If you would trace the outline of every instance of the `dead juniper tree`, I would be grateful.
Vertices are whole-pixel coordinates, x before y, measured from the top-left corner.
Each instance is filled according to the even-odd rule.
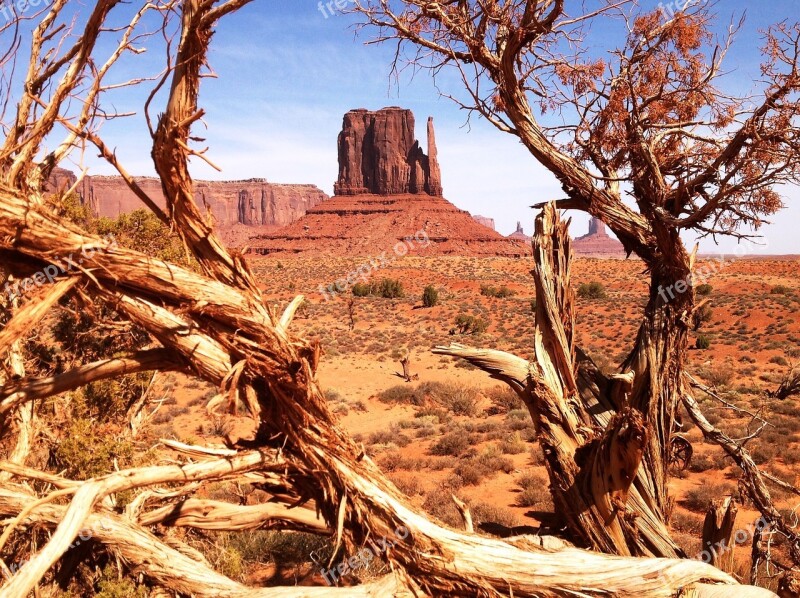
[[[800,557],[800,540],[776,512],[760,474],[744,451],[708,427],[692,398],[686,375],[688,330],[698,309],[692,282],[697,250],[685,247],[681,233],[744,238],[782,207],[779,185],[800,183],[800,72],[800,25],[783,22],[764,33],[762,89],[753,97],[739,97],[722,89],[725,58],[742,23],[734,24],[720,44],[712,34],[714,3],[695,3],[676,13],[642,8],[633,0],[589,4],[562,0],[360,0],[353,9],[372,43],[396,44],[394,71],[405,61],[417,69],[429,69],[446,94],[453,72],[461,84],[447,95],[470,114],[477,113],[500,130],[518,138],[536,160],[558,179],[565,195],[554,207],[583,211],[606,222],[630,253],[642,259],[650,276],[649,296],[639,331],[617,375],[605,378],[573,342],[572,294],[569,288],[568,248],[546,238],[556,225],[552,213],[536,222],[536,358],[531,365],[511,355],[456,346],[438,348],[439,353],[463,357],[510,384],[524,398],[537,429],[549,473],[554,503],[576,539],[607,554],[682,556],[666,529],[671,507],[667,491],[668,466],[676,449],[676,413],[683,402],[705,433],[720,442],[742,468],[750,497],[771,523],[789,536],[795,557]],[[608,41],[616,28],[619,43]]]
[[[194,199],[189,158],[205,159],[193,131],[204,114],[197,99],[213,32],[222,17],[248,4],[248,0],[192,0],[140,3],[100,0],[90,7],[67,11],[67,0],[56,0],[31,19],[30,43],[22,44],[25,28],[7,27],[6,71],[18,62],[27,66],[24,76],[3,78],[15,112],[7,116],[0,156],[0,254],[4,268],[19,280],[53,269],[65,256],[82,253],[83,262],[31,287],[21,301],[4,312],[0,334],[0,355],[8,364],[0,384],[0,430],[4,446],[14,447],[0,464],[0,512],[3,517],[0,551],[12,541],[30,561],[11,576],[5,567],[1,595],[19,597],[48,586],[80,530],[90,529],[97,546],[151,586],[198,597],[315,596],[637,596],[718,595],[716,585],[737,583],[732,577],[704,563],[677,559],[633,558],[628,554],[679,554],[663,529],[662,457],[649,409],[636,407],[661,378],[653,363],[681,364],[683,331],[674,325],[677,306],[654,304],[629,372],[607,381],[573,353],[568,234],[554,206],[548,205],[538,219],[535,246],[537,297],[536,365],[490,352],[468,354],[526,395],[548,446],[552,475],[579,480],[579,463],[570,461],[572,447],[594,438],[583,466],[602,481],[586,511],[585,545],[617,553],[612,555],[577,548],[545,549],[538,539],[524,536],[503,541],[447,529],[417,511],[337,423],[315,378],[321,347],[290,331],[301,297],[276,314],[266,302],[243,256],[227,251]],[[30,463],[31,443],[37,429],[31,406],[95,382],[152,371],[180,371],[219,387],[217,403],[245,404],[254,421],[253,436],[223,450],[164,441],[183,461],[116,471],[79,481]],[[163,537],[164,525],[231,531],[274,527],[331,535],[339,559],[404,532],[383,556],[392,572],[370,583],[351,588],[249,588],[217,572],[191,546]],[[197,263],[197,272],[111,243],[59,214],[45,201],[42,186],[54,166],[81,147],[92,147],[115,167],[138,197],[177,232]],[[104,119],[115,116],[105,94],[121,84],[107,77],[121,58],[139,52],[140,23],[163,17],[167,53],[166,66],[144,108],[158,109],[159,117],[150,123],[152,157],[168,207],[162,211],[131,177],[97,129]],[[23,371],[18,358],[20,339],[43,322],[60,301],[74,295],[107,305],[151,336],[149,347],[79,364],[52,376]],[[669,245],[657,242],[654,223],[619,204],[608,189],[599,198],[574,196],[629,233],[625,243],[653,259]],[[247,481],[273,496],[271,503],[249,506],[197,498],[198,488],[218,480]],[[674,280],[691,266],[687,255],[673,256],[677,266],[657,269],[656,280]],[[112,498],[124,491],[136,496],[123,510]],[[591,501],[583,487],[559,499]],[[575,183],[596,181],[576,165]],[[679,368],[669,375],[668,390],[680,387]],[[103,55],[99,38],[116,40],[111,52]],[[538,27],[551,28],[554,22],[532,13]],[[738,595],[765,595],[760,589],[739,587]],[[33,531],[43,531],[41,543],[28,541]],[[625,466],[603,475],[603,468],[621,463]],[[553,150],[554,160],[577,164]],[[641,541],[633,540],[632,530],[645,530]],[[66,132],[62,143],[51,143],[58,132]],[[657,421],[672,424],[670,412]],[[131,18],[120,27],[121,11]],[[672,398],[658,393],[660,405]],[[530,134],[540,136],[531,120]]]

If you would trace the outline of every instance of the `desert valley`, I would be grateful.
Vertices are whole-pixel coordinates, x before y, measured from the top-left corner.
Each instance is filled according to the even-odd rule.
[[[300,295],[305,298],[293,323],[299,334],[319,341],[322,351],[318,379],[340,423],[415,504],[451,527],[464,526],[454,496],[468,506],[475,527],[482,533],[500,536],[557,534],[563,525],[554,512],[541,450],[526,408],[511,390],[462,360],[434,354],[433,348],[456,342],[508,351],[530,360],[533,354],[536,297],[529,238],[521,228],[507,239],[442,198],[441,184],[429,181],[438,168],[431,121],[427,156],[418,148],[411,111],[393,108],[371,113],[361,110],[347,113],[339,140],[340,170],[339,195],[329,198],[311,186],[294,185],[296,196],[271,193],[269,207],[258,214],[285,214],[284,219],[223,219],[220,225],[248,248],[247,261],[268,300],[278,312]],[[719,256],[698,259],[698,293],[709,302],[691,333],[690,369],[703,389],[696,394],[709,420],[737,439],[756,435],[746,443],[757,463],[788,481],[800,476],[800,407],[793,400],[777,401],[771,396],[800,358],[800,323],[795,316],[800,306],[800,257]],[[644,309],[649,279],[640,259],[627,258],[621,244],[608,234],[602,222],[593,219],[588,233],[576,239],[572,284],[577,291],[575,343],[608,375],[624,360]],[[142,447],[164,440],[223,447],[254,434],[254,420],[238,412],[208,408],[218,391],[174,372],[153,378],[147,392],[156,406],[139,441]],[[672,466],[670,490],[675,502],[670,525],[685,553],[701,558],[703,521],[709,501],[730,495],[741,501],[739,518],[759,518],[738,486],[739,469],[720,448],[704,441],[700,430],[685,417],[678,434],[694,447],[692,458]],[[280,532],[255,531],[248,539],[230,538],[234,564],[225,563],[226,549],[213,555],[249,583],[323,584],[320,568],[301,550],[287,559]],[[81,183],[81,198],[101,216],[118,216],[141,207],[119,178]],[[252,187],[271,189],[263,180],[198,185],[212,214],[245,213],[254,206]],[[736,572],[744,578],[750,573],[750,541],[736,544]],[[774,498],[794,521],[797,497],[780,490]],[[375,564],[340,581],[346,585],[374,577],[382,569]],[[232,497],[243,488],[220,485],[210,495]],[[74,185],[74,177],[63,173],[50,186]],[[425,305],[425,288],[436,289],[435,305]],[[380,291],[385,280],[394,284],[391,294]],[[251,489],[241,500],[259,501]]]
[[[251,4],[250,0],[22,2],[0,8],[0,422],[0,598],[579,598],[800,598],[800,251],[794,234],[800,174],[800,26],[786,20],[795,7],[785,0],[758,7],[752,23],[736,13],[745,3],[662,3],[541,0],[379,0]]]

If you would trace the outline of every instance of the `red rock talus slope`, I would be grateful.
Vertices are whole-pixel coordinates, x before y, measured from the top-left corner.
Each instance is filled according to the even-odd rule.
[[[354,196],[337,196],[311,209],[298,221],[273,233],[251,239],[251,251],[262,254],[302,253],[312,255],[353,255],[376,256],[385,251],[391,256],[397,243],[408,240],[409,255],[524,256],[531,250],[525,243],[507,239],[498,233],[476,222],[468,212],[459,209],[445,199],[424,194],[410,194],[386,195],[363,194]],[[428,239],[430,243],[418,241]]]
[[[413,113],[406,109],[391,107],[372,112],[362,109],[353,110],[345,114],[342,129],[338,138],[339,176],[334,188],[335,195],[356,195],[373,193],[380,195],[415,193],[425,193],[435,196],[442,196],[441,177],[432,118],[428,120],[427,135],[428,156],[426,155],[415,138],[415,123]]]
[[[263,179],[251,179],[239,181],[195,181],[195,199],[202,210],[207,205],[220,228],[240,225],[272,228],[289,224],[301,216],[310,208],[328,199],[327,195],[314,185],[290,185],[269,183]],[[119,176],[87,176],[78,185],[76,189],[83,202],[90,206],[95,215],[115,218],[120,215],[145,207]],[[165,203],[159,179],[150,177],[135,177],[136,181],[142,188],[159,206],[164,207]],[[72,186],[76,179],[74,173],[64,169],[55,169],[48,182],[48,189],[61,190]]]
[[[623,258],[627,256],[622,245],[619,241],[609,236],[606,230],[604,223],[597,218],[593,218],[590,223],[588,234],[575,239],[572,246],[574,254],[582,256]]]

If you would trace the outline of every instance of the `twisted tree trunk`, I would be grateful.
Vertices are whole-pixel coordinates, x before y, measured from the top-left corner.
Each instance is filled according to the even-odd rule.
[[[462,346],[438,347],[436,353],[462,357],[511,385],[526,403],[534,422],[547,465],[556,512],[564,518],[574,537],[590,548],[613,554],[647,556],[685,556],[671,539],[665,524],[660,480],[663,476],[660,465],[651,469],[651,459],[643,459],[653,447],[663,452],[650,429],[651,408],[642,409],[636,398],[658,389],[645,363],[642,375],[630,368],[608,380],[573,343],[574,311],[570,276],[571,252],[567,224],[560,221],[554,205],[547,205],[537,220],[533,246],[535,263],[536,305],[535,360],[531,364],[506,353],[470,349]],[[650,354],[653,350],[647,341],[641,341],[637,354]]]

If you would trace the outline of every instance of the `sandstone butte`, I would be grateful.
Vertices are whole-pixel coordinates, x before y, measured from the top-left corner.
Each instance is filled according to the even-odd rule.
[[[493,230],[496,230],[495,220],[492,218],[480,215],[473,215],[474,220],[483,225]]]
[[[586,257],[611,258],[626,258],[626,253],[622,244],[614,238],[608,235],[605,225],[602,221],[596,218],[592,218],[589,226],[589,230],[588,234],[575,239],[572,245],[573,251],[576,255]]]
[[[328,199],[328,195],[312,184],[275,184],[259,178],[235,181],[195,181],[195,198],[201,209],[206,205],[213,215],[218,229],[226,241],[233,244],[244,244],[254,231],[268,231],[288,224],[296,220],[310,208]],[[85,176],[76,187],[76,191],[84,204],[89,206],[95,216],[115,218],[123,214],[145,207],[119,176]],[[48,181],[48,189],[52,191],[68,189],[74,185],[77,179],[74,173],[66,169],[56,168]],[[135,177],[136,182],[161,208],[166,206],[159,179],[152,177]]]
[[[339,176],[334,186],[335,196],[313,207],[299,220],[276,231],[251,239],[250,250],[264,255],[294,253],[318,255],[379,255],[407,239],[427,237],[431,242],[424,247],[418,242],[408,242],[412,255],[523,256],[531,251],[525,244],[509,239],[475,221],[471,215],[443,198],[433,121],[427,120],[427,156],[414,136],[414,116],[410,110],[391,107],[372,112],[362,109],[351,111],[344,115],[342,130],[338,137]]]
[[[517,240],[521,241],[525,243],[531,243],[531,237],[525,234],[522,225],[518,220],[515,232],[511,233],[508,238]]]

